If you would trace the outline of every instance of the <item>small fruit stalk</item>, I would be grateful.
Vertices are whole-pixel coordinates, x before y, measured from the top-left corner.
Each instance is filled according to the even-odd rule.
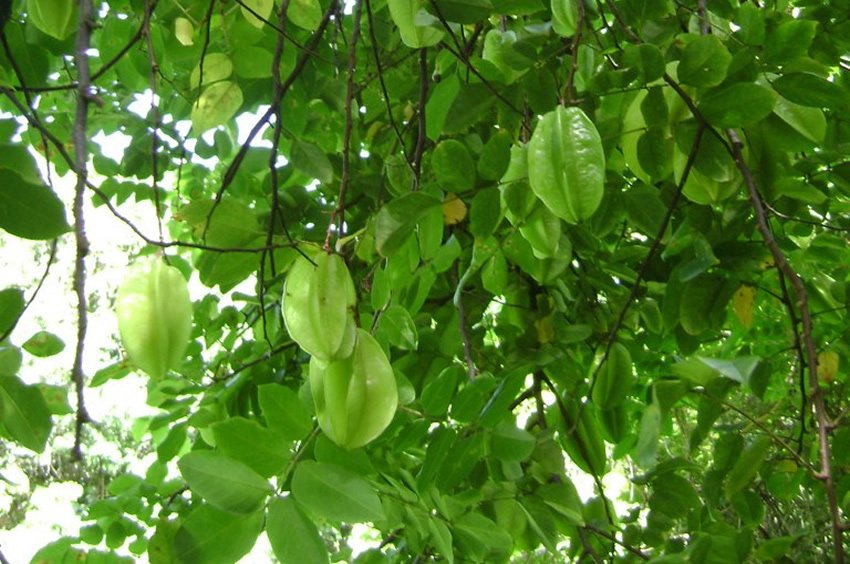
[[[116,297],[116,311],[121,340],[128,357],[136,367],[157,379],[163,378],[168,370],[176,368],[183,361],[192,329],[192,305],[186,280],[180,272],[159,258],[141,261],[130,268],[129,274],[119,288]]]

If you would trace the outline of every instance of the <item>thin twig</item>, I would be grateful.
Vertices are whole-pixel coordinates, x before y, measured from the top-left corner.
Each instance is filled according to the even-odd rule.
[[[41,277],[35,289],[26,302],[19,315],[15,320],[3,334],[0,334],[0,343],[6,340],[12,332],[21,318],[34,301],[42,287],[48,276],[53,262],[54,264],[57,247],[57,239],[55,239],[50,242],[50,252],[47,264]]]

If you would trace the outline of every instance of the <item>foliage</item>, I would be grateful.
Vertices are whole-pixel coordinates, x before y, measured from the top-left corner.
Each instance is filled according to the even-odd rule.
[[[850,485],[850,429],[847,425],[850,179],[850,2],[802,0],[359,0],[344,7],[334,0],[114,1],[100,5],[40,0],[0,2],[3,38],[0,62],[0,227],[10,236],[35,239],[74,238],[77,248],[75,285],[82,340],[86,320],[84,200],[108,207],[146,243],[141,255],[166,250],[170,263],[207,289],[194,293],[192,342],[180,367],[149,381],[148,400],[161,414],[143,421],[158,457],[144,475],[118,475],[100,499],[84,501],[85,526],[78,535],[43,548],[36,561],[121,561],[128,552],[157,562],[236,562],[264,530],[282,562],[351,560],[351,524],[368,522],[380,535],[381,543],[355,561],[656,561],[661,562],[842,561]],[[288,335],[282,313],[283,285],[295,260],[318,245],[342,255],[356,285],[354,319],[384,349],[395,375],[399,407],[388,429],[364,447],[344,450],[327,438],[317,425],[308,377],[310,358]],[[79,348],[67,394],[76,396],[76,414],[68,415],[65,390],[24,383],[18,375],[22,355],[51,356],[64,344],[47,331],[29,339],[14,330],[38,288],[0,289],[0,436],[38,452],[51,438],[53,421],[75,418],[75,456],[85,456],[85,388],[127,374],[126,360],[84,375]],[[37,167],[33,152],[78,184],[73,208],[67,210]],[[145,233],[126,219],[121,209],[153,201],[161,232]],[[98,133],[127,135],[131,142],[118,163],[87,141]],[[627,488],[606,488],[606,474],[626,475]],[[573,483],[590,473],[594,491],[580,493]],[[235,125],[239,115],[250,117],[250,132]]]

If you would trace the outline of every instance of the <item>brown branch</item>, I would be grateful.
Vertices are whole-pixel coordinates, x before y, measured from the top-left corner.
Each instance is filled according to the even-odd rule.
[[[743,143],[735,130],[729,129],[725,131],[731,146],[731,154],[747,188],[750,201],[756,215],[757,226],[767,247],[770,251],[776,265],[790,282],[802,324],[802,339],[806,354],[811,398],[818,423],[818,438],[821,469],[817,476],[824,482],[832,523],[834,556],[836,564],[843,564],[844,560],[843,533],[845,526],[842,520],[831,465],[831,457],[829,441],[829,419],[823,394],[818,382],[817,367],[817,353],[813,335],[813,326],[808,301],[808,294],[803,281],[787,260],[773,235],[769,226],[766,212],[753,175],[743,156]]]
[[[78,77],[77,100],[73,136],[77,180],[73,205],[74,227],[76,243],[76,256],[73,283],[77,299],[77,310],[78,324],[76,348],[72,371],[72,380],[75,386],[77,401],[75,428],[75,437],[72,453],[74,460],[82,460],[81,444],[83,423],[91,421],[85,406],[84,395],[85,377],[83,369],[83,357],[87,326],[86,266],[85,259],[89,251],[89,243],[85,230],[84,206],[87,181],[88,142],[87,129],[88,107],[91,100],[91,87],[88,54],[94,22],[91,0],[80,0],[75,59]]]
[[[608,540],[622,547],[629,552],[644,560],[650,560],[649,556],[637,548],[617,539],[616,536],[609,533],[590,524],[585,524],[583,528]]]
[[[345,206],[345,198],[350,182],[350,166],[351,139],[353,126],[352,109],[354,102],[355,87],[354,78],[357,60],[356,49],[360,33],[362,14],[362,0],[356,0],[353,9],[353,23],[348,55],[346,93],[344,118],[341,177],[337,204],[332,214],[328,226],[324,246],[325,252],[331,252],[330,242],[335,221],[337,222],[337,239],[341,236],[344,228]]]

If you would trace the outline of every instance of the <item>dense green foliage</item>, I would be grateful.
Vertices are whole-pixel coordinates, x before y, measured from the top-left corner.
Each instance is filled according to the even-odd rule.
[[[0,221],[3,237],[77,239],[76,290],[85,299],[83,200],[115,211],[115,229],[126,229],[123,209],[152,200],[161,225],[160,233],[137,232],[145,255],[162,249],[171,263],[208,290],[194,293],[192,341],[181,366],[149,381],[147,401],[161,413],[135,424],[158,457],[144,475],[123,474],[81,505],[87,523],[79,534],[43,549],[39,561],[115,562],[121,553],[147,554],[151,562],[234,563],[250,550],[263,530],[281,562],[349,561],[351,524],[369,523],[383,541],[356,562],[432,561],[639,562],[844,561],[844,511],[850,510],[850,466],[848,305],[850,301],[850,0],[357,0],[344,7],[334,0],[114,0],[89,8],[87,0],[14,0],[3,31],[0,71]],[[282,303],[286,274],[297,258],[322,246],[343,256],[357,288],[353,319],[384,348],[395,375],[399,407],[387,430],[366,446],[345,451],[318,427],[308,374],[311,358],[287,335]],[[41,452],[57,428],[73,427],[84,465],[90,426],[84,409],[63,410],[65,390],[27,384],[18,376],[22,355],[51,356],[62,344],[48,331],[32,339],[14,330],[35,288],[0,289],[0,437]],[[76,180],[78,200],[67,211],[37,167],[34,152]],[[66,394],[72,397],[132,369],[123,361],[87,375],[76,362]],[[85,141],[102,132],[132,138],[119,163]],[[629,487],[613,491],[602,483],[606,473],[625,475]],[[596,486],[580,495],[573,482],[586,472]],[[241,113],[253,129],[237,130]]]

